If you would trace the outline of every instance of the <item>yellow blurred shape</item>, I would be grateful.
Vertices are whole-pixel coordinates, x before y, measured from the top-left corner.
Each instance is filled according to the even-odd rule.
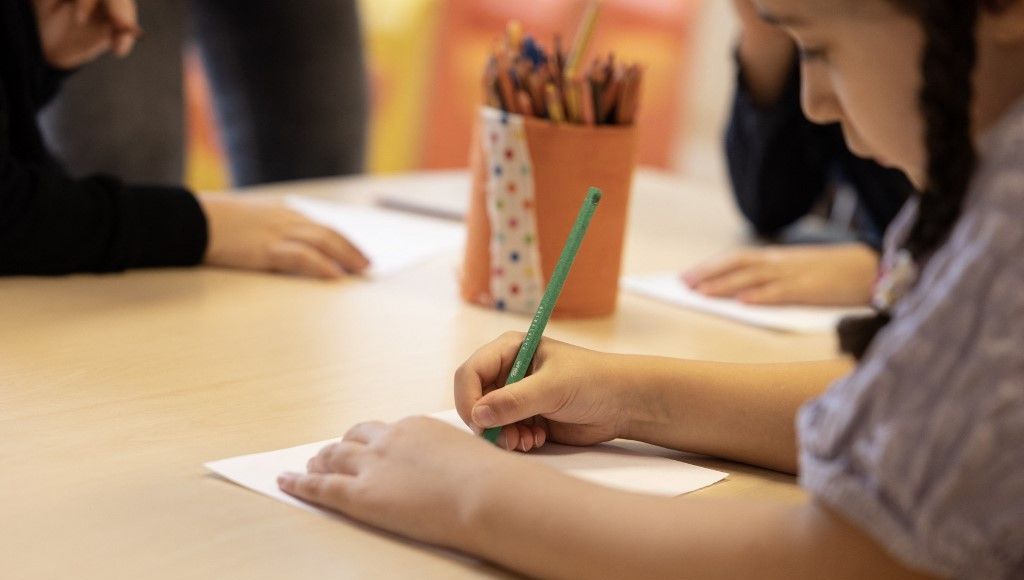
[[[373,103],[368,157],[369,170],[373,172],[393,172],[412,169],[418,165],[421,151],[427,90],[434,56],[439,0],[359,0],[369,63],[369,70]]]

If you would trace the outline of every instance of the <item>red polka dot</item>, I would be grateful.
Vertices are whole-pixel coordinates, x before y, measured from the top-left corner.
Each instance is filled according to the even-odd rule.
[[[490,139],[492,143],[497,143],[499,137],[497,132],[491,132],[490,135]]]
[[[517,227],[519,221],[515,218],[510,218],[508,222],[508,226],[509,228],[513,228]]]
[[[502,277],[504,274],[504,269],[500,267],[495,267],[492,272],[493,276],[498,277]]]
[[[511,286],[510,284],[509,290],[512,295],[518,295],[520,291],[520,287],[516,284],[512,284]]]
[[[515,194],[517,190],[517,184],[514,182],[510,181],[507,186],[507,189],[510,194]]]
[[[532,209],[533,205],[531,200],[527,199],[528,200],[524,200],[522,205],[524,209],[528,210]]]
[[[508,160],[512,160],[514,157],[514,153],[512,149],[508,147],[505,151],[505,158]]]

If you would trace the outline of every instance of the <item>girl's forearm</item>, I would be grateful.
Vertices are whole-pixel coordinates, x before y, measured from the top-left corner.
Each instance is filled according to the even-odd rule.
[[[877,544],[830,512],[812,503],[793,505],[734,500],[708,500],[646,496],[617,491],[576,480],[550,469],[513,474],[516,478],[495,482],[472,522],[472,540],[463,549],[520,572],[543,578],[750,578],[799,580],[805,578],[916,578],[885,553]]]
[[[629,384],[622,386],[630,400],[623,405],[632,412],[622,436],[671,448],[721,457],[792,473],[797,469],[795,419],[797,411],[803,403],[823,392],[831,382],[848,372],[853,364],[846,360],[775,364],[739,364],[689,361],[676,359],[648,357],[624,357],[622,364],[630,365]]]

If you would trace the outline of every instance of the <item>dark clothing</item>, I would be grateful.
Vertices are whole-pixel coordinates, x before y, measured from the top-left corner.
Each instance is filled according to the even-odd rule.
[[[184,173],[186,142],[182,50],[194,44],[206,73],[220,137],[229,162],[234,186],[358,173],[364,170],[369,117],[369,93],[356,0],[138,0],[140,24],[147,34],[126,59],[103,56],[70,79],[39,119],[52,152],[72,174],[110,173],[135,182],[179,183]]]
[[[188,191],[181,188],[126,186],[111,177],[97,176],[73,180],[48,153],[35,118],[40,107],[55,93],[60,75],[44,61],[32,8],[27,0],[1,0],[0,5],[0,274],[54,274],[116,271],[131,267],[190,265],[200,262],[207,244],[206,221],[198,202]]]
[[[849,152],[838,124],[818,125],[808,120],[801,111],[799,69],[795,65],[779,102],[766,107],[754,104],[745,84],[742,73],[738,74],[737,89],[726,137],[726,151],[732,185],[740,209],[759,235],[771,236],[806,215],[835,181],[846,181],[856,190],[864,218],[857,233],[861,240],[877,249],[881,244],[882,234],[914,189],[902,172],[882,167],[873,161],[860,158]]]

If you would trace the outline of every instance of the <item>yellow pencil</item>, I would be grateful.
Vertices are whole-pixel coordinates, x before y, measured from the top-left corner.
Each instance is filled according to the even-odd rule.
[[[562,93],[564,97],[565,107],[565,116],[567,121],[571,123],[575,123],[579,122],[579,96],[573,81],[573,77],[568,74],[568,68],[562,86]]]
[[[548,82],[545,87],[546,105],[549,119],[553,122],[557,123],[561,123],[565,121],[563,108],[561,102],[561,98],[554,83]]]
[[[580,62],[584,56],[588,47],[593,34],[594,27],[600,11],[600,0],[591,0],[588,4],[573,41],[563,72],[566,78],[572,77],[577,71]]]
[[[521,51],[523,34],[522,24],[517,20],[512,20],[507,23],[506,32],[507,40],[510,50],[517,54]]]

